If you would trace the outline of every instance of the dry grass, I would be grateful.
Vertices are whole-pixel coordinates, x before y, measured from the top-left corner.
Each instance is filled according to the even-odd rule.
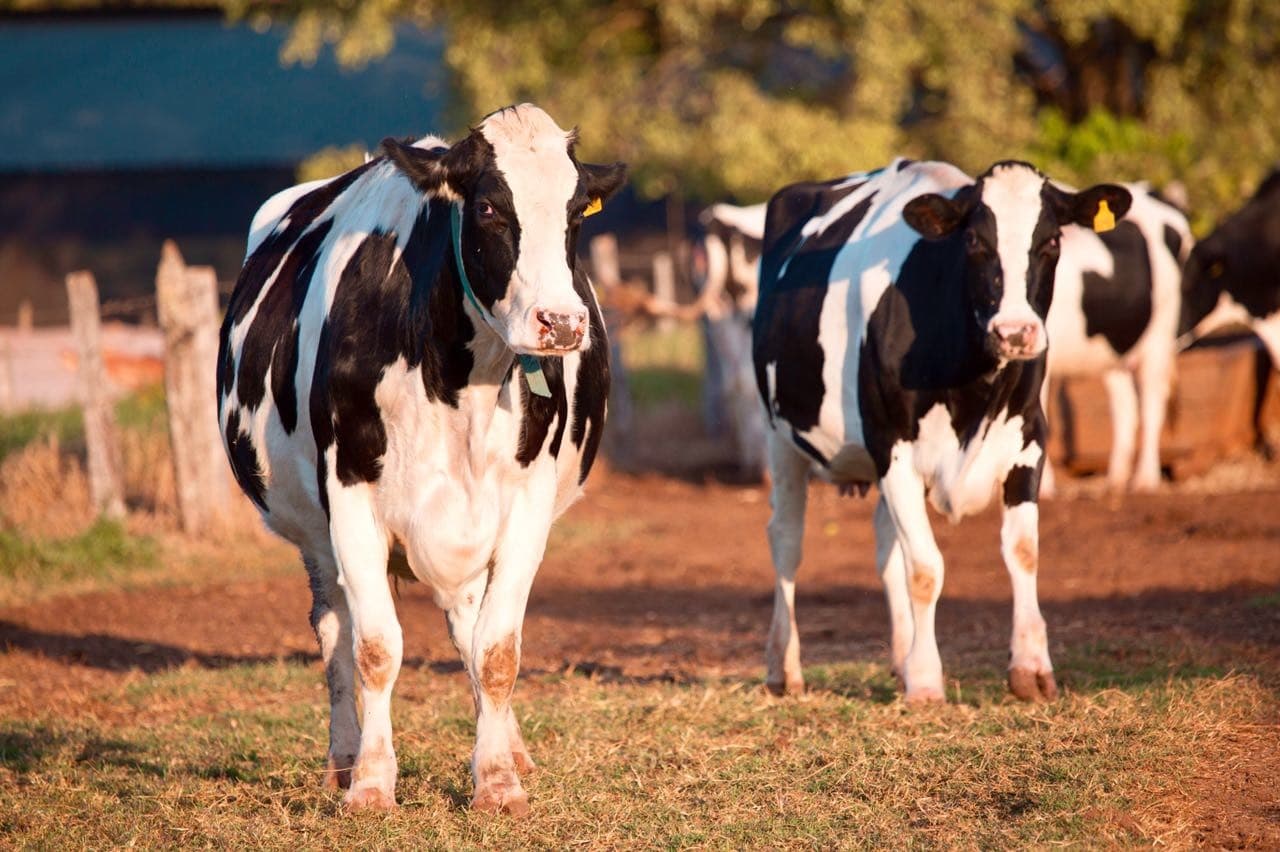
[[[0,724],[1,773],[15,794],[0,801],[0,829],[18,846],[375,847],[710,848],[783,847],[1018,847],[1052,845],[1190,844],[1196,842],[1198,812],[1190,796],[1194,779],[1239,756],[1238,733],[1275,709],[1275,697],[1247,674],[1193,677],[1126,688],[1082,689],[1050,707],[1031,707],[991,698],[910,711],[894,697],[890,676],[879,666],[840,667],[813,674],[827,686],[797,700],[773,700],[756,683],[606,684],[571,675],[545,675],[524,681],[518,691],[521,725],[541,767],[528,781],[534,811],[525,822],[469,812],[467,754],[472,742],[470,699],[461,676],[408,670],[401,677],[395,713],[401,770],[399,814],[350,818],[339,815],[336,795],[320,790],[326,708],[317,667],[281,663],[213,670],[181,670],[144,679],[99,699],[99,714]],[[978,692],[1000,696],[999,683],[990,680]]]

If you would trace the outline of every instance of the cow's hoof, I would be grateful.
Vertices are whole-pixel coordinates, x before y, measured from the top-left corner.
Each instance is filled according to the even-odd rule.
[[[937,686],[916,686],[907,688],[904,697],[907,704],[913,706],[921,706],[944,703],[946,698],[943,689]]]
[[[528,814],[529,808],[527,793],[518,785],[494,783],[478,790],[472,800],[471,807],[475,811],[490,813],[504,813],[514,817],[522,817]]]
[[[805,684],[802,678],[779,680],[766,680],[766,687],[771,693],[777,696],[796,696],[803,695],[805,691]]]
[[[1010,691],[1018,698],[1024,701],[1039,702],[1046,702],[1055,700],[1058,696],[1058,691],[1052,671],[1048,670],[1038,672],[1032,669],[1023,667],[1016,667],[1009,670],[1008,681]]]
[[[354,813],[367,811],[372,812],[393,812],[397,807],[393,794],[376,787],[364,787],[362,788],[349,790],[343,801],[343,806],[346,811]]]
[[[517,772],[522,775],[532,772],[537,768],[537,764],[532,759],[527,750],[520,749],[512,751],[512,759]]]
[[[352,772],[355,762],[355,754],[351,755],[329,755],[322,785],[327,789],[349,789],[352,778]]]

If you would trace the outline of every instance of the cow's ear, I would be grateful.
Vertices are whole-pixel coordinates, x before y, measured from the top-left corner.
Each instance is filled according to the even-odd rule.
[[[968,194],[961,192],[953,200],[941,195],[931,193],[916,197],[906,204],[903,211],[903,217],[907,224],[927,239],[936,240],[949,236],[961,227],[971,210]]]
[[[616,162],[611,164],[602,165],[579,163],[578,167],[585,193],[593,203],[606,201],[625,185],[627,174],[626,163]]]
[[[384,139],[381,146],[384,153],[415,185],[427,192],[436,192],[445,184],[456,194],[464,195],[484,167],[487,143],[476,132],[472,132],[468,137],[450,147],[421,148],[392,138]]]
[[[1132,195],[1125,187],[1111,184],[1099,184],[1073,194],[1046,184],[1051,202],[1060,223],[1071,223],[1102,232],[1114,227],[1115,220],[1124,216],[1132,204]]]

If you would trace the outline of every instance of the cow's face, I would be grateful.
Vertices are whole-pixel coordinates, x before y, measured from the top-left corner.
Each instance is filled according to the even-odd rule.
[[[499,110],[485,118],[465,139],[448,149],[427,150],[387,140],[383,146],[391,160],[425,191],[457,201],[461,208],[461,248],[466,271],[487,323],[518,354],[561,355],[590,346],[589,319],[586,305],[573,287],[577,237],[581,221],[592,202],[603,202],[620,188],[625,179],[625,166],[619,163],[604,166],[579,163],[574,155],[575,134],[560,129],[546,113],[531,104]]]
[[[1267,346],[1274,363],[1280,364],[1280,280],[1275,273],[1280,260],[1280,245],[1273,234],[1280,233],[1280,216],[1274,216],[1274,231],[1267,228],[1267,223],[1247,207],[1222,225],[1193,249],[1184,269],[1180,333],[1195,339],[1217,330],[1234,326],[1247,328],[1260,337]]]
[[[1036,168],[1022,162],[1005,162],[994,165],[972,185],[961,189],[953,198],[930,193],[910,200],[903,211],[908,224],[928,239],[955,238],[963,241],[967,285],[975,319],[985,337],[987,349],[996,357],[1007,360],[1028,360],[1042,355],[1048,344],[1044,323],[1052,299],[1062,226],[1071,223],[1093,226],[1103,201],[1116,218],[1127,212],[1132,198],[1124,187],[1102,184],[1074,194],[1054,186]]]

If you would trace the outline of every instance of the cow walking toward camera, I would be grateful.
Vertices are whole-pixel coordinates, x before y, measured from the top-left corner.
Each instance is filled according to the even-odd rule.
[[[975,180],[949,164],[898,160],[883,169],[824,183],[793,184],[769,201],[753,340],[757,383],[771,422],[768,442],[773,514],[767,530],[777,578],[767,657],[767,682],[776,692],[803,690],[794,596],[800,556],[809,472],[838,484],[861,489],[878,482],[881,496],[875,512],[877,561],[891,612],[893,664],[911,702],[943,700],[942,668],[934,633],[934,616],[944,577],[943,559],[931,531],[926,502],[953,521],[983,509],[999,489],[1004,507],[1000,549],[1013,584],[1014,601],[1009,684],[1020,699],[1052,700],[1057,692],[1036,593],[1038,562],[1038,484],[1044,459],[1045,425],[1039,397],[1045,372],[1045,319],[1050,306],[1063,226],[1124,215],[1131,198],[1122,186],[1100,185],[1077,193],[1059,189],[1027,163],[999,162]]]
[[[218,370],[219,414],[232,469],[270,528],[299,547],[311,580],[311,620],[320,644],[330,696],[329,782],[345,788],[348,808],[394,808],[397,768],[389,703],[401,662],[402,635],[388,581],[389,561],[431,587],[473,686],[478,732],[472,763],[475,809],[522,813],[528,802],[517,773],[532,766],[510,703],[521,655],[521,628],[526,602],[553,520],[578,497],[601,440],[609,378],[604,325],[587,277],[575,261],[579,222],[623,183],[625,167],[584,165],[574,157],[574,139],[541,110],[528,104],[493,112],[456,145],[429,136],[413,144],[385,141],[383,155],[342,176],[289,189],[268,200],[253,222],[246,259],[223,324]]]

